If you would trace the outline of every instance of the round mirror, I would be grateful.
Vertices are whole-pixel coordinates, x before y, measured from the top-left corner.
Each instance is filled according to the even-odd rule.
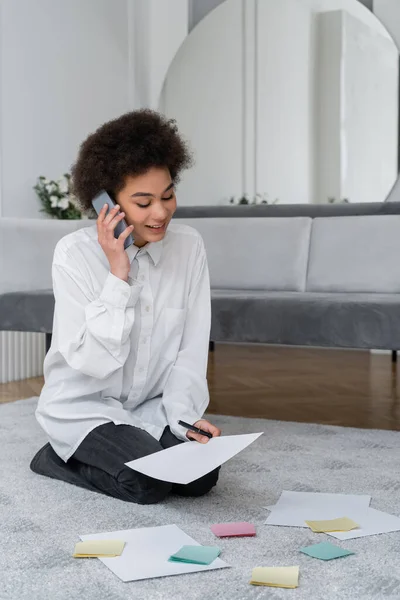
[[[219,205],[246,196],[249,202],[310,203],[384,201],[397,179],[399,170],[399,53],[390,35],[374,15],[356,0],[226,0],[202,20],[189,34],[170,67],[161,94],[159,110],[174,118],[194,149],[196,164],[185,176],[180,187],[180,198],[183,205]]]

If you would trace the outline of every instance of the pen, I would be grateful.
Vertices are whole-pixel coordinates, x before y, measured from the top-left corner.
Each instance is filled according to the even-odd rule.
[[[194,432],[205,436],[209,438],[211,438],[213,437],[211,433],[205,431],[199,428],[189,424],[180,420],[179,419],[178,424]]]

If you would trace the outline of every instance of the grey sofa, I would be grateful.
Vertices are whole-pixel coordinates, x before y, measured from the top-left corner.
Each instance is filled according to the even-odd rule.
[[[56,243],[63,236],[81,227],[94,225],[92,220],[75,220],[71,221],[44,219],[0,218],[0,331],[17,331],[40,332],[46,333],[46,347],[50,345],[54,307],[54,299],[52,291],[51,270],[52,257]]]
[[[306,217],[278,218],[201,218],[180,220],[197,228],[203,236],[207,250],[210,268],[213,306],[212,319],[212,337],[213,341],[260,343],[350,348],[387,349],[396,350],[400,348],[400,270],[397,265],[400,248],[400,215],[310,218]]]
[[[212,291],[212,341],[237,342],[395,350],[400,349],[400,272],[397,265],[400,248],[400,214],[382,214],[316,217],[306,216],[271,216],[272,206],[245,207],[227,207],[232,218],[208,216],[188,219],[178,213],[176,220],[197,228],[203,236],[208,254]],[[2,218],[0,224],[0,330],[45,332],[49,344],[52,327],[54,301],[51,289],[51,262],[55,243],[65,234],[79,227],[94,225],[93,221],[63,221]],[[263,217],[240,217],[235,211],[242,209],[264,209]],[[300,206],[292,205],[296,215]],[[336,209],[346,207],[337,204]]]

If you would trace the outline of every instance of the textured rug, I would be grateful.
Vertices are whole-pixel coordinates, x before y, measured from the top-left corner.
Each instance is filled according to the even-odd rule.
[[[400,433],[228,417],[212,417],[225,433],[266,432],[258,441],[222,467],[219,485],[206,497],[195,499],[171,497],[161,505],[141,506],[127,503],[33,474],[29,469],[29,460],[46,439],[33,417],[37,399],[34,398],[0,406],[0,541],[0,598],[10,600],[143,600],[172,599],[183,600],[291,598],[301,600],[400,598],[400,532],[343,542],[299,528],[271,527],[262,525],[268,513],[264,507],[275,503],[282,490],[315,491],[371,494],[372,507],[395,514],[400,514]],[[123,583],[97,559],[76,560],[71,555],[79,534],[161,525],[174,523],[203,545],[218,544],[222,549],[221,557],[232,566],[228,569],[128,583]],[[299,588],[291,590],[259,587],[248,585],[253,566],[287,566],[300,565]],[[255,524],[257,533],[255,538],[217,540],[208,528],[212,523],[247,520]],[[325,562],[310,558],[298,552],[298,548],[327,540],[355,552],[354,556]]]

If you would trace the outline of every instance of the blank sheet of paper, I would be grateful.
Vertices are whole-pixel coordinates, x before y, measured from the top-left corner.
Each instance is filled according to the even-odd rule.
[[[168,562],[169,557],[178,551],[185,545],[201,545],[175,525],[167,525],[165,526],[133,529],[103,533],[84,535],[79,537],[84,541],[102,539],[120,539],[126,543],[122,555],[114,558],[99,558],[109,569],[123,581],[130,581],[216,569],[228,567],[229,565],[217,557],[210,565],[202,565],[179,562]]]
[[[257,439],[263,432],[251,434],[223,436],[212,438],[205,444],[194,442],[183,443],[138,459],[125,463],[129,468],[156,479],[174,483],[187,484],[203,476],[216,468],[243,450]]]
[[[340,540],[345,540],[391,532],[400,531],[400,518],[396,516],[388,514],[372,508],[369,508],[366,515],[358,519],[359,528],[348,532],[334,532],[327,534]]]
[[[271,512],[265,522],[267,525],[276,525],[300,527],[307,527],[305,521],[310,520],[323,520],[340,518],[344,515],[360,523],[361,519],[366,517],[368,510],[371,497],[367,495],[355,495],[299,492],[283,491],[276,505],[270,508]]]

